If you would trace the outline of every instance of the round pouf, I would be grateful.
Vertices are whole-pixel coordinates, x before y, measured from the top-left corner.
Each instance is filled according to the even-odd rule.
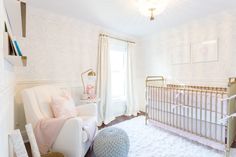
[[[127,133],[123,130],[118,128],[112,127],[110,128],[106,128],[104,129],[100,132],[98,134],[95,138],[93,147],[94,153],[96,157],[127,157],[128,155],[129,148],[130,144],[129,143],[129,139]]]

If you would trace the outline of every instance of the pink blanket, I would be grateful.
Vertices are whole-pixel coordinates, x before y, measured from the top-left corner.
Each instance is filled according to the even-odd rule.
[[[68,117],[52,118],[43,119],[38,122],[37,123],[34,129],[34,132],[36,136],[36,140],[41,154],[45,154],[48,153],[48,152],[54,143],[61,129],[66,121],[71,118],[75,118],[72,116],[66,116]],[[92,119],[87,119],[89,120],[84,120],[82,126],[84,127],[81,129],[87,133],[88,139],[88,140],[92,141],[96,133],[96,121],[95,121]]]
[[[56,139],[60,131],[64,124],[67,119],[72,118],[71,116],[69,117],[53,118],[43,119],[39,121],[36,125],[34,129],[34,132],[36,136],[36,140],[41,154],[45,154],[48,153],[48,152]]]

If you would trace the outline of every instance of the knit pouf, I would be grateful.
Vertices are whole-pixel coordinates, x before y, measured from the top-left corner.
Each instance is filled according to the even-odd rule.
[[[127,133],[123,130],[118,128],[112,127],[110,128],[106,128],[104,129],[100,132],[98,134],[95,138],[93,147],[94,153],[96,157],[127,157],[128,155],[129,148],[130,144],[129,143],[129,139]]]

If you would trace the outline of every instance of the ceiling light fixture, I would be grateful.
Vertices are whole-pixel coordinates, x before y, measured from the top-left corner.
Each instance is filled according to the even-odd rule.
[[[149,16],[151,21],[153,21],[157,15],[161,14],[166,8],[167,4],[168,4],[168,0],[138,0],[138,6],[141,13],[142,14],[146,16]]]

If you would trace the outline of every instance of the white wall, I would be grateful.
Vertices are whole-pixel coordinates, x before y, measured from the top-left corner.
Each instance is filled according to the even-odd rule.
[[[150,75],[162,75],[166,77],[169,81],[173,82],[191,84],[199,85],[218,86],[227,86],[227,80],[229,77],[236,76],[236,64],[235,60],[236,56],[236,11],[226,11],[228,12],[217,13],[217,14],[208,16],[204,18],[199,19],[195,19],[184,24],[171,28],[166,29],[159,32],[146,37],[141,40],[141,43],[139,55],[137,58],[142,65],[142,68],[140,65],[140,74],[139,76],[140,80],[145,78],[145,76]],[[172,48],[181,44],[189,44],[213,39],[219,39],[219,58],[217,62],[197,63],[193,63],[178,65],[173,65],[171,62],[171,48]],[[140,93],[140,97],[144,98],[144,88],[141,88]],[[141,99],[142,103],[144,104],[144,99]]]
[[[134,41],[134,37],[129,37],[124,34],[111,31],[108,29],[69,17],[68,17],[32,7],[28,7],[27,14],[27,38],[23,39],[18,39],[23,52],[28,58],[28,66],[25,68],[20,68],[16,69],[17,88],[16,109],[16,127],[23,129],[25,122],[24,111],[22,107],[22,103],[19,98],[19,94],[22,88],[24,88],[41,84],[56,83],[64,86],[67,84],[74,87],[82,87],[80,76],[82,72],[90,68],[96,69],[97,59],[98,41],[99,33],[108,33],[123,38],[127,38]],[[78,99],[81,95],[77,95]]]
[[[14,103],[13,99],[14,93],[14,75],[13,71],[12,66],[7,63],[4,59],[3,54],[3,11],[2,0],[0,0],[0,140],[0,156],[3,157],[7,157],[12,156],[12,152],[9,146],[8,139],[8,135],[10,132],[14,127]]]

